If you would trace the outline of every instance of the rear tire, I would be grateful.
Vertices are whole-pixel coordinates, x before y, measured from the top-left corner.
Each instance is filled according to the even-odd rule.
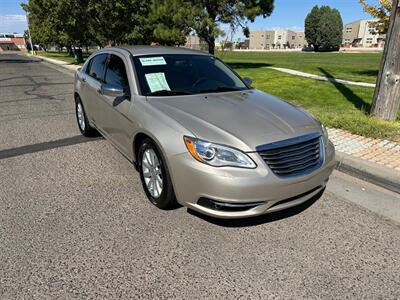
[[[145,139],[142,143],[139,149],[137,163],[144,191],[151,203],[161,209],[171,209],[177,207],[177,203],[168,169],[163,156],[155,143],[150,139]]]
[[[79,129],[82,135],[88,137],[98,136],[99,134],[96,129],[91,126],[88,119],[81,100],[78,96],[75,102],[75,109],[78,126]]]

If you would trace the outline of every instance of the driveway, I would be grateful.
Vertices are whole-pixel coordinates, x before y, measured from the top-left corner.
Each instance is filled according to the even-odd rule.
[[[295,299],[304,298],[355,299],[400,298],[400,228],[399,224],[354,203],[352,198],[373,197],[377,202],[385,199],[400,201],[397,195],[337,173],[333,177],[326,193],[318,200],[290,210],[253,219],[233,221],[222,221],[200,216],[183,208],[167,211],[159,210],[148,202],[142,190],[139,177],[131,164],[104,139],[87,139],[80,136],[76,125],[73,98],[73,73],[38,60],[13,54],[2,54],[0,61],[0,299],[88,298],[221,299]]]

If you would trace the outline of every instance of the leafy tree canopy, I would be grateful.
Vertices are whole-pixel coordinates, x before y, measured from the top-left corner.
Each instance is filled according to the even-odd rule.
[[[146,0],[29,0],[27,4],[22,4],[23,9],[28,13],[32,37],[36,43],[45,44],[73,45],[78,46],[93,44],[101,46],[125,43],[144,43],[151,38],[152,27],[150,27],[146,18],[148,14],[149,5]]]
[[[151,18],[156,25],[154,30],[155,38],[161,43],[171,44],[171,42],[180,43],[184,43],[184,38],[189,32],[193,31],[208,44],[208,49],[210,53],[214,53],[215,43],[216,38],[225,34],[219,27],[220,23],[228,24],[233,28],[242,28],[247,36],[249,31],[246,25],[248,21],[253,22],[257,16],[267,17],[272,13],[274,0],[165,0],[163,1],[153,0],[151,14]]]
[[[370,26],[375,28],[376,29],[378,33],[386,33],[388,29],[389,25],[390,16],[392,8],[393,3],[392,0],[377,0],[378,4],[377,6],[372,5],[368,4],[365,0],[359,0],[361,5],[363,6],[365,12],[369,13],[372,16],[378,20],[370,23]]]
[[[322,6],[319,8],[318,6],[314,6],[310,13],[307,16],[305,20],[305,37],[308,43],[313,46],[315,51],[328,50],[335,50],[339,48],[342,42],[343,32],[343,24],[341,16],[338,10],[331,8],[328,6]]]

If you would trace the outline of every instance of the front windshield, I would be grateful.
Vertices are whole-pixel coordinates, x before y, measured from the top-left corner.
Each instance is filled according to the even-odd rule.
[[[184,95],[201,93],[233,91],[248,89],[243,81],[223,63],[219,60],[212,56],[200,55],[191,55],[185,54],[181,55],[173,54],[165,54],[163,55],[155,55],[134,57],[133,60],[142,94],[146,96],[157,96]]]

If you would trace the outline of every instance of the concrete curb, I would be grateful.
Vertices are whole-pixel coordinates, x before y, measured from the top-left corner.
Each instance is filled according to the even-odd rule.
[[[340,152],[336,151],[337,170],[385,188],[395,192],[400,193],[400,172],[390,168],[362,159]]]
[[[30,56],[33,57],[38,58],[42,60],[58,66],[62,67],[71,71],[75,71],[79,68],[83,66],[79,65],[76,65],[66,62],[58,60],[45,57],[38,55],[34,55],[36,56]]]

